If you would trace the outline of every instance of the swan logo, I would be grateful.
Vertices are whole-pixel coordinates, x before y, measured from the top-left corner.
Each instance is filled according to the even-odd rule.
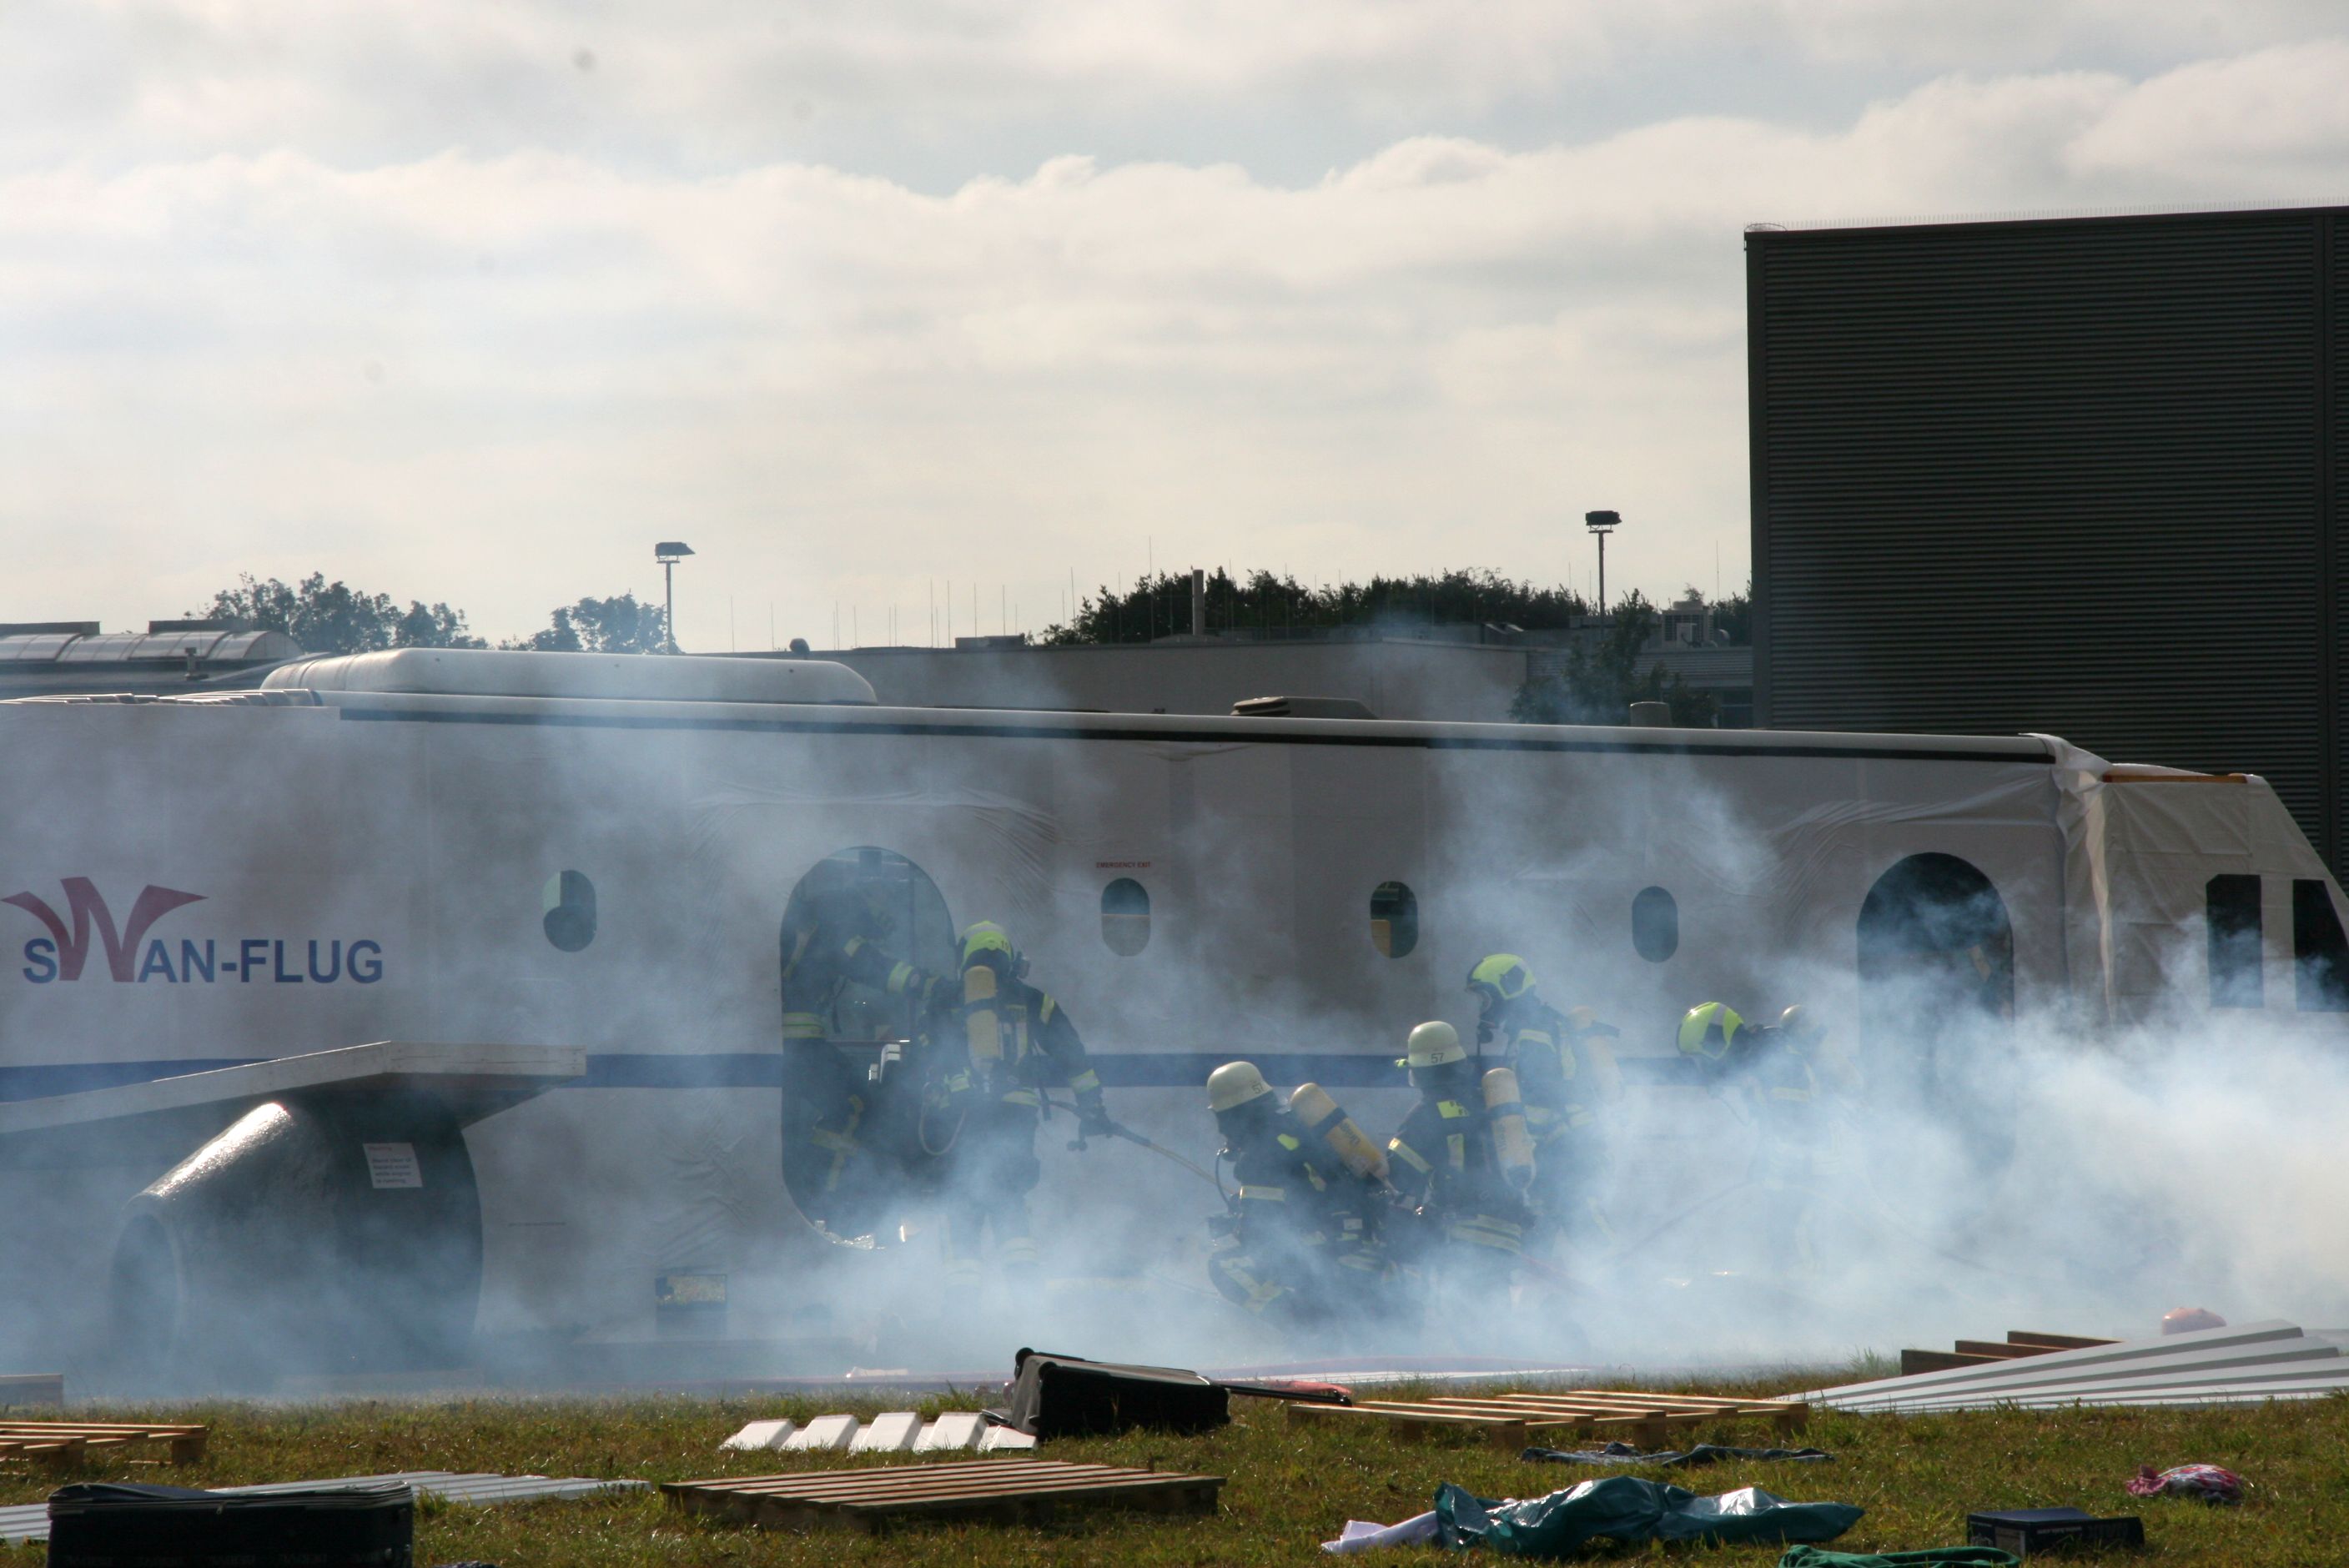
[[[383,976],[383,949],[376,940],[306,940],[306,952],[287,967],[288,940],[265,936],[235,939],[233,957],[222,948],[220,938],[180,939],[176,951],[166,939],[149,935],[158,921],[185,906],[204,902],[205,895],[150,884],[141,889],[126,921],[119,924],[110,907],[90,878],[67,877],[61,883],[67,908],[62,915],[48,901],[27,891],[0,900],[36,918],[48,934],[25,942],[23,976],[34,984],[80,981],[95,954],[102,954],[108,975],[115,984],[217,984],[223,977],[242,984],[372,984]]]

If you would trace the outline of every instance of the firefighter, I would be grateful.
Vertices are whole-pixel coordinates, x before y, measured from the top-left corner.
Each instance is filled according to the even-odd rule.
[[[896,926],[876,851],[867,852],[854,882],[816,890],[789,909],[780,935],[784,1085],[784,1175],[793,1202],[810,1217],[852,1232],[859,1227],[874,1194],[870,1185],[847,1176],[863,1151],[859,1134],[872,1108],[870,1088],[832,1042],[847,1026],[871,1030],[900,1010],[916,1017],[926,1009],[937,981],[896,955],[888,944]]]
[[[946,1172],[943,1241],[948,1281],[968,1284],[978,1280],[984,1233],[992,1230],[999,1260],[1015,1285],[1033,1285],[1040,1260],[1027,1202],[1041,1173],[1035,1151],[1035,1132],[1047,1107],[1046,1087],[1063,1086],[1074,1093],[1080,1137],[1109,1136],[1112,1130],[1098,1077],[1068,1016],[1050,995],[1027,983],[1028,964],[1000,926],[981,920],[961,933],[961,1000],[953,1010],[960,1024],[961,1049],[947,1067],[943,1087],[948,1103],[960,1112]]]
[[[1484,957],[1470,972],[1466,987],[1479,1001],[1478,1048],[1498,1043],[1506,1064],[1517,1076],[1537,1162],[1538,1182],[1529,1197],[1547,1224],[1559,1236],[1581,1245],[1609,1246],[1615,1236],[1602,1200],[1611,1164],[1600,1108],[1622,1098],[1621,1077],[1609,1041],[1619,1033],[1586,1006],[1561,1013],[1540,997],[1535,979],[1522,959],[1508,953]]]
[[[1454,1295],[1461,1308],[1505,1303],[1533,1213],[1523,1194],[1537,1172],[1511,1072],[1498,1068],[1481,1083],[1453,1025],[1431,1020],[1412,1030],[1403,1064],[1421,1099],[1388,1145],[1396,1184],[1417,1207],[1419,1221],[1412,1251],[1440,1289]],[[1492,1098],[1506,1078],[1506,1098]]]
[[[1390,1278],[1363,1182],[1316,1140],[1251,1063],[1237,1060],[1219,1067],[1206,1079],[1206,1097],[1237,1185],[1227,1213],[1210,1221],[1209,1274],[1217,1291],[1250,1313],[1297,1326],[1323,1326],[1365,1309]]]
[[[1775,1259],[1794,1274],[1809,1274],[1816,1267],[1812,1217],[1826,1139],[1820,1075],[1813,1062],[1825,1038],[1798,1006],[1787,1008],[1775,1026],[1749,1026],[1734,1010],[1719,1002],[1708,1002],[1691,1008],[1681,1020],[1676,1040],[1681,1053],[1698,1063],[1713,1093],[1727,1100],[1757,1131],[1754,1172],[1766,1197],[1765,1241]]]

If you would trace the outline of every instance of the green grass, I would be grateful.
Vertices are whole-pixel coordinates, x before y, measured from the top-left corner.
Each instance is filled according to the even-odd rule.
[[[1407,1443],[1367,1424],[1289,1423],[1275,1406],[1238,1399],[1232,1428],[1194,1439],[1147,1436],[1051,1445],[1049,1456],[1226,1475],[1221,1514],[1209,1520],[1101,1514],[1047,1530],[983,1526],[915,1526],[878,1539],[835,1532],[799,1537],[703,1522],[668,1509],[657,1495],[480,1509],[427,1504],[419,1511],[419,1565],[479,1558],[512,1568],[533,1565],[825,1563],[976,1564],[1050,1563],[1225,1564],[1308,1563],[1349,1517],[1392,1522],[1426,1509],[1438,1481],[1454,1480],[1487,1496],[1537,1495],[1601,1472],[1525,1464],[1467,1438]],[[1815,1414],[1806,1439],[1837,1454],[1833,1464],[1723,1466],[1703,1472],[1640,1472],[1711,1492],[1754,1483],[1796,1500],[1849,1501],[1868,1511],[1837,1548],[1890,1550],[1961,1542],[1969,1509],[2071,1504],[2102,1514],[2139,1512],[2160,1568],[2349,1563],[2349,1398],[2199,1411],[1985,1412],[1905,1418]],[[606,1403],[519,1399],[347,1403],[294,1408],[224,1405],[111,1411],[119,1418],[196,1419],[212,1426],[211,1451],[202,1465],[180,1468],[108,1460],[66,1475],[0,1466],[0,1503],[36,1501],[62,1479],[119,1479],[205,1486],[426,1469],[672,1480],[831,1467],[845,1461],[789,1455],[718,1456],[716,1444],[749,1418],[883,1406],[834,1401],[659,1399]],[[2218,1462],[2243,1474],[2252,1491],[2239,1510],[2127,1497],[2121,1485],[2139,1463]],[[1775,1563],[1777,1549],[1651,1548],[1597,1556],[1690,1557],[1729,1564]],[[1760,1427],[1728,1425],[1698,1437],[1748,1445],[1766,1440]],[[0,1568],[39,1563],[40,1548],[0,1549]],[[1384,1553],[1399,1568],[1446,1553]],[[926,1410],[972,1404],[932,1399]]]

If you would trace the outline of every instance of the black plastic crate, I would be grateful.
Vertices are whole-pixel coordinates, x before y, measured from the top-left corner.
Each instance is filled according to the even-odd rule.
[[[61,1488],[47,1499],[51,1526],[47,1563],[55,1568],[412,1568],[414,1494],[405,1483],[379,1482],[367,1485],[259,1494],[225,1493],[169,1487],[84,1482]]]
[[[2065,1507],[1975,1512],[1968,1514],[1968,1544],[1998,1548],[2022,1557],[2048,1553],[2144,1546],[2144,1532],[2137,1516],[2098,1518],[2078,1509]]]

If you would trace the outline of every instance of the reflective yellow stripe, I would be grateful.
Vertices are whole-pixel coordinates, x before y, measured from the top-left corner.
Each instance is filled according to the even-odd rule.
[[[967,1091],[971,1087],[968,1074],[956,1073],[944,1079],[946,1089],[950,1093],[958,1093]]]
[[[1034,1109],[1040,1103],[1037,1092],[1028,1089],[1015,1089],[1005,1092],[1000,1098],[1001,1103]]]
[[[1024,1237],[1014,1237],[1003,1243],[1000,1251],[1000,1261],[1007,1264],[1028,1264],[1039,1262],[1040,1251],[1034,1239]]]
[[[1455,1222],[1451,1233],[1458,1240],[1478,1245],[1513,1252],[1521,1251],[1522,1227],[1485,1214]]]
[[[843,945],[843,952],[845,956],[854,956],[865,944],[864,939],[860,936],[850,938]]]
[[[1450,1100],[1439,1100],[1437,1106],[1440,1116],[1446,1119],[1451,1119],[1465,1118],[1470,1114],[1466,1107],[1460,1102]]]
[[[1073,1090],[1081,1093],[1099,1088],[1100,1082],[1096,1072],[1089,1068],[1069,1079],[1069,1087]]]
[[[1249,1201],[1286,1202],[1286,1192],[1284,1188],[1257,1185],[1242,1184],[1238,1191],[1242,1199]]]
[[[1450,1134],[1446,1139],[1449,1163],[1454,1170],[1464,1170],[1464,1134]]]
[[[1211,1267],[1241,1288],[1245,1298],[1239,1304],[1252,1313],[1261,1313],[1272,1302],[1284,1293],[1284,1287],[1265,1283],[1252,1272],[1252,1261],[1244,1256],[1216,1259]]]
[[[1277,1135],[1277,1142],[1284,1149],[1292,1152],[1301,1149],[1301,1143],[1296,1137],[1284,1133]]]
[[[784,1013],[782,1026],[782,1037],[787,1039],[804,1038],[823,1038],[824,1033],[821,1017],[814,1013]]]
[[[888,978],[887,988],[891,994],[902,994],[906,983],[915,973],[914,967],[909,964],[901,962],[893,966]]]
[[[1423,1175],[1433,1173],[1433,1166],[1398,1138],[1390,1140],[1389,1150]]]

